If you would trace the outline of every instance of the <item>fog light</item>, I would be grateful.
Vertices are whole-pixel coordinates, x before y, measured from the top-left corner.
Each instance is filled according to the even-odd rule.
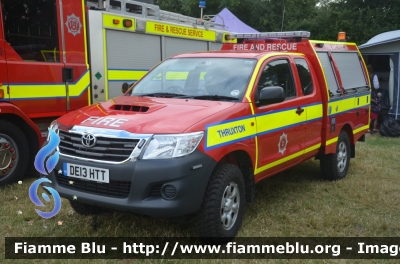
[[[176,197],[176,195],[177,191],[175,187],[171,185],[163,185],[161,189],[161,195],[164,199],[169,200],[170,200]]]

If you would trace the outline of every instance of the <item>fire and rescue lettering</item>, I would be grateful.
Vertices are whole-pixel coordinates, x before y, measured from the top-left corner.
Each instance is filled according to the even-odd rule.
[[[230,136],[238,133],[242,133],[245,132],[245,127],[244,125],[241,125],[237,126],[217,131],[220,137]]]
[[[108,117],[100,117],[92,116],[81,122],[81,124],[83,124],[88,121],[93,121],[89,124],[103,125],[105,126],[120,127],[120,125],[123,125],[126,121],[130,121],[127,119],[119,119]]]
[[[154,30],[157,32],[168,33],[178,35],[193,37],[201,38],[205,37],[203,35],[203,31],[194,29],[189,29],[181,27],[165,25],[161,24],[154,23]]]
[[[258,43],[260,44],[234,44],[233,46],[233,50],[256,50],[275,51],[296,51],[297,49],[297,43],[271,43],[267,44],[263,43]]]

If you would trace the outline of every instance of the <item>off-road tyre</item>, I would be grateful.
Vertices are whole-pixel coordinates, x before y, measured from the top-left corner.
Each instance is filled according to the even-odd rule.
[[[9,122],[4,120],[0,120],[0,187],[9,184],[14,183],[22,179],[25,175],[28,166],[30,154],[29,144],[26,137],[22,131],[15,125]]]
[[[350,162],[351,152],[350,141],[348,135],[345,131],[341,131],[338,140],[336,148],[336,153],[323,155],[321,156],[320,163],[322,178],[326,180],[333,181],[340,180],[346,177],[349,168]]]
[[[103,213],[105,210],[106,209],[96,206],[82,203],[77,201],[69,200],[69,202],[74,211],[81,215],[87,216],[90,215],[97,215]]]
[[[196,217],[195,228],[198,237],[204,242],[211,244],[222,244],[231,241],[237,234],[240,228],[242,222],[246,200],[245,187],[244,179],[241,171],[237,166],[230,164],[218,164],[214,170],[209,180],[204,196],[200,211]]]

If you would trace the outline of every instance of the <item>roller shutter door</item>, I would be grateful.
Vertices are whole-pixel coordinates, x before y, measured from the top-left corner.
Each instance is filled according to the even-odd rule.
[[[149,35],[112,30],[107,30],[106,34],[107,44],[107,66],[108,70],[113,69],[145,70],[148,70],[157,64],[161,59],[161,41],[159,36]],[[134,80],[109,80],[108,85],[108,98],[112,98],[121,95],[121,86],[124,81],[136,81]]]
[[[207,41],[192,40],[176,38],[169,37],[165,37],[165,44],[166,58],[178,54],[188,52],[207,51]]]

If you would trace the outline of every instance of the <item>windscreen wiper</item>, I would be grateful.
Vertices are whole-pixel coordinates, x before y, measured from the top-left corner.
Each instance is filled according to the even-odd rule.
[[[158,97],[165,97],[169,98],[176,97],[185,97],[188,95],[173,93],[160,92],[156,93],[140,94],[136,94],[137,96],[141,96]],[[133,95],[135,95],[134,93]]]
[[[213,100],[235,100],[235,101],[239,99],[236,97],[227,96],[217,95],[200,95],[199,96],[195,96],[191,97],[194,99],[198,99]]]

